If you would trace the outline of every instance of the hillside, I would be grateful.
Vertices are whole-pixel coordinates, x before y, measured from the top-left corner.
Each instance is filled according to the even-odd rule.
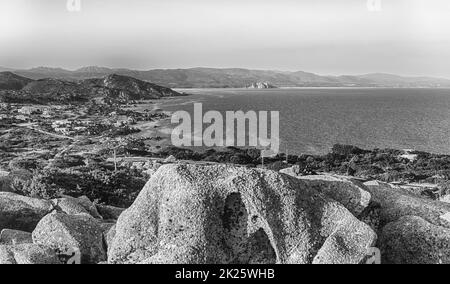
[[[68,81],[48,78],[49,79],[43,79],[37,80],[29,84],[23,88],[23,91],[34,93],[39,93],[43,94],[48,93],[60,94],[69,93],[81,93],[86,91],[85,86],[82,84],[75,82]]]
[[[32,81],[19,90],[0,91],[0,101],[7,103],[21,103],[44,104],[55,102],[56,103],[64,103],[83,102],[88,100],[90,92],[83,84],[57,79],[39,79],[41,80]]]
[[[19,90],[29,83],[33,81],[32,80],[24,77],[22,77],[10,72],[0,72],[0,90]]]
[[[85,102],[94,98],[102,98],[109,103],[127,103],[131,101],[135,101],[153,99],[158,99],[164,97],[180,96],[183,95],[170,89],[130,77],[112,74],[100,79],[89,79],[77,81],[71,81],[63,79],[57,79],[49,78],[32,81],[18,91],[4,91],[0,93],[0,101],[10,103],[48,103],[52,102],[63,103],[68,103]]]
[[[57,79],[42,79],[31,82],[22,89],[18,91],[5,91],[0,94],[0,101],[11,103],[31,103],[35,104],[58,103],[67,103],[84,102],[88,101],[90,96],[92,93],[84,84]]]
[[[173,88],[243,88],[256,82],[269,82],[278,87],[450,87],[450,80],[446,79],[422,77],[405,77],[387,74],[371,74],[356,76],[323,76],[312,73],[300,71],[296,72],[253,70],[234,68],[225,69],[205,68],[177,69],[161,69],[144,71],[124,69],[112,69],[101,67],[91,66],[72,71],[56,68],[46,68],[42,67],[26,70],[20,70],[14,71],[19,75],[34,79],[51,78],[78,80],[98,78],[113,74],[131,77],[156,84]]]
[[[113,74],[100,79],[88,79],[83,81],[84,85],[88,86],[97,90],[97,93],[112,99],[118,99],[122,101],[137,100],[160,99],[158,98],[167,97],[179,96],[183,95],[171,89],[133,78],[131,77]]]

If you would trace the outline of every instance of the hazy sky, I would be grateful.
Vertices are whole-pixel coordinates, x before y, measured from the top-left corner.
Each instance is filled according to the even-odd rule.
[[[23,68],[38,66],[55,66],[73,69],[89,65],[141,69],[198,67],[238,67],[260,69],[301,70],[325,74],[351,74],[385,72],[409,75],[421,75],[438,76],[450,78],[450,0],[381,0],[382,10],[378,12],[369,11],[366,0],[81,0],[81,12],[68,12],[66,0],[0,0],[0,66]]]

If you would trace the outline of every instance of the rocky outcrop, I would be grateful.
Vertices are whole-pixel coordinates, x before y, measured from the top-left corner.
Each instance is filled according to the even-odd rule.
[[[185,264],[220,263],[359,263],[365,258],[369,248],[375,243],[376,235],[369,226],[358,220],[342,205],[312,188],[305,182],[271,171],[220,165],[166,165],[159,169],[140,194],[135,203],[120,216],[115,229],[116,232],[108,256],[110,263],[181,263]]]
[[[424,198],[413,194],[400,188],[389,184],[375,181],[365,183],[367,190],[371,193],[373,202],[379,204],[381,226],[383,227],[389,223],[398,221],[401,217],[410,216],[415,216],[420,217],[428,222],[437,226],[441,226],[450,229],[450,219],[445,218],[446,214],[450,214],[450,204],[445,203]]]
[[[247,86],[246,88],[249,89],[276,89],[277,87],[270,84],[271,83],[265,82],[257,82]]]
[[[290,168],[279,171],[282,173],[290,175],[297,178],[305,183],[310,187],[316,190],[317,192],[322,193],[328,197],[338,201],[357,217],[369,206],[371,199],[371,195],[363,184],[344,177],[328,175],[304,176],[299,176]]]
[[[15,230],[5,229],[1,231],[0,236],[0,245],[10,245],[25,244],[29,244],[33,243],[32,238],[32,234],[28,232],[26,232]]]
[[[97,263],[106,260],[106,253],[103,242],[103,231],[100,222],[88,214],[70,215],[55,212],[46,216],[41,220],[32,234],[33,242],[53,249],[63,254],[71,250],[75,250],[81,252],[81,263]]]
[[[413,263],[418,264],[443,263],[450,264],[450,250],[448,245],[450,240],[450,204],[423,198],[419,196],[414,195],[407,191],[389,184],[374,181],[365,183],[372,196],[373,202],[378,205],[373,209],[378,213],[379,223],[378,231],[380,238],[377,245],[381,250],[383,263],[390,264],[402,264]]]
[[[415,264],[450,263],[450,204],[425,198],[390,184],[374,181],[362,184],[350,177],[332,175],[298,176],[294,170],[286,169],[280,173],[268,170],[217,164],[178,163],[161,166],[151,178],[132,206],[126,210],[110,206],[94,204],[86,197],[75,198],[67,196],[51,201],[29,198],[12,193],[0,192],[0,263],[67,263],[73,252],[81,252],[81,263],[128,263],[153,264],[157,263],[190,264],[258,264],[325,263],[329,264],[364,263],[375,247],[381,250],[382,264]]]
[[[382,259],[383,263],[400,264],[450,264],[450,229],[434,225],[419,217],[413,216],[405,216],[394,222],[390,223],[384,227],[383,231],[380,237],[380,247],[382,254]]]
[[[380,237],[376,246],[381,249],[382,257],[382,263],[393,263],[397,264],[408,263],[447,263],[450,259],[450,252],[447,246],[450,236],[450,208],[449,204],[427,199],[390,184],[374,181],[363,184],[354,180],[350,177],[343,177],[327,175],[305,176],[300,176],[292,169],[285,169],[281,172],[295,177],[309,184],[312,188],[341,203],[362,221],[369,225]]]
[[[34,244],[21,244],[19,245],[0,245],[0,264],[62,264],[54,250],[46,247]]]
[[[32,232],[40,220],[54,209],[52,202],[44,200],[36,199],[22,196],[12,193],[0,192],[0,230],[7,229],[22,230],[20,231]]]

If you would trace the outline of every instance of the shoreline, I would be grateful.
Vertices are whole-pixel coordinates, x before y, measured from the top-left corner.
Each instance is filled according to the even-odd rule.
[[[189,91],[193,91],[200,90],[198,91],[219,90],[227,90],[231,91],[235,90],[244,91],[264,91],[285,90],[294,90],[323,89],[330,90],[337,89],[341,90],[350,89],[348,90],[355,89],[378,89],[382,90],[397,89],[431,89],[446,90],[450,89],[450,87],[388,87],[390,86],[382,87],[356,87],[358,86],[352,87],[351,86],[345,87],[322,87],[318,86],[316,87],[282,87],[262,89],[240,88],[232,88],[234,87],[226,88],[220,87],[216,88],[212,87],[200,88],[173,88],[173,90],[179,92]]]

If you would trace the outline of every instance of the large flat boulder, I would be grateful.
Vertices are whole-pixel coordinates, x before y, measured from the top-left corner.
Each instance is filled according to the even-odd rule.
[[[21,196],[13,193],[0,192],[0,230],[7,229],[22,230],[20,231],[32,232],[40,220],[54,209],[52,202],[44,200]]]
[[[272,171],[225,165],[180,165],[162,166],[144,188],[133,205],[121,215],[116,225],[114,236],[108,257],[110,263],[180,263],[184,264],[277,263],[360,263],[366,256],[369,249],[376,241],[376,235],[370,227],[359,220],[341,204],[317,191],[306,182]]]
[[[100,222],[88,214],[72,215],[68,215],[64,213],[56,213],[56,212],[46,216],[41,220],[32,234],[33,242],[53,249],[62,254],[72,251],[79,251],[81,254],[81,263],[93,264],[106,260],[106,251],[103,242],[103,230]]]
[[[369,206],[371,199],[371,195],[363,184],[349,178],[333,175],[322,175],[304,176],[298,175],[290,168],[279,171],[282,173],[290,175],[303,181],[313,188],[317,191],[339,202],[343,205],[356,216],[358,216]]]
[[[450,264],[450,229],[434,225],[419,217],[413,216],[406,216],[385,226],[380,237],[380,246],[383,263],[390,264]]]
[[[19,245],[0,245],[0,264],[62,264],[57,255],[55,251],[47,247],[42,246],[35,244],[21,244]]]

